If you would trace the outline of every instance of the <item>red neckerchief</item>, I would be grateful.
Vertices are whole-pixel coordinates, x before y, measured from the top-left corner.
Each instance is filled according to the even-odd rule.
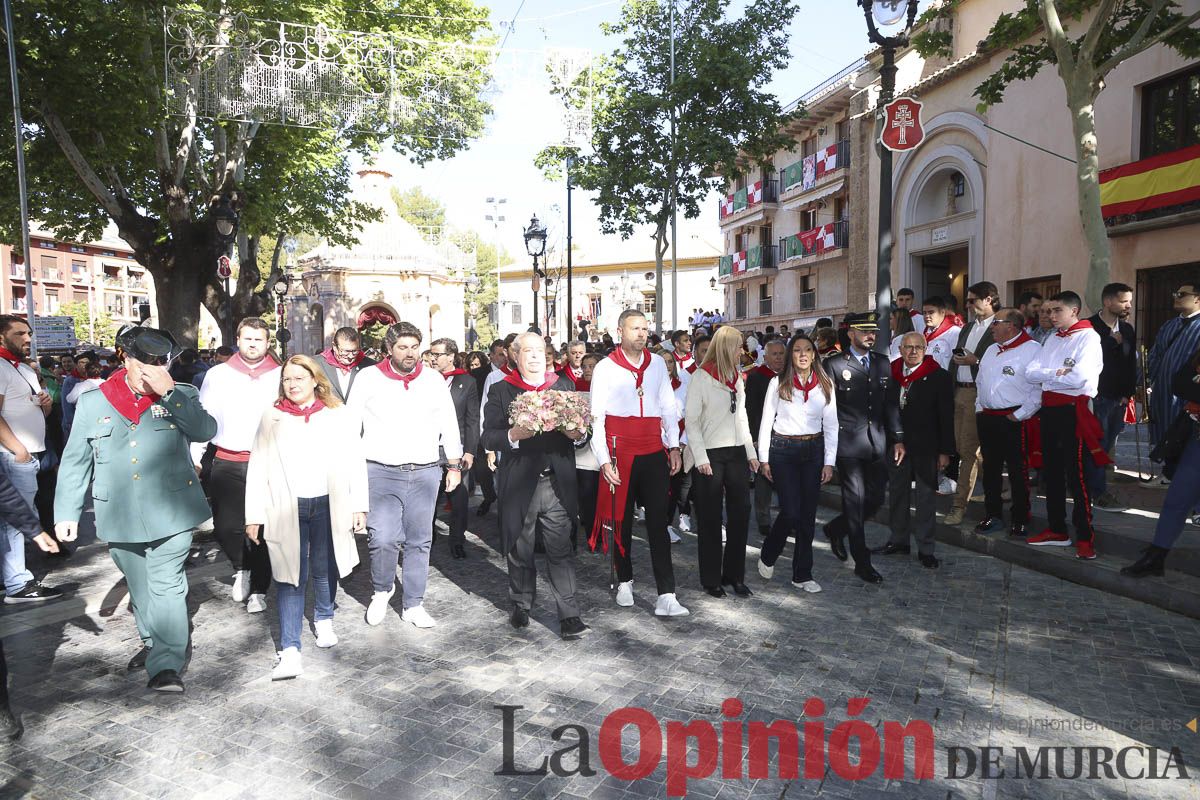
[[[458,375],[468,374],[468,371],[464,369],[454,369],[448,372],[442,374],[446,378],[448,386],[452,382],[454,377]]]
[[[339,361],[331,346],[320,354],[326,362],[343,372],[349,372],[360,365],[364,357],[363,351],[359,350],[350,364],[344,364]]]
[[[393,380],[397,380],[403,382],[406,392],[409,388],[409,384],[417,377],[421,374],[423,365],[419,359],[414,369],[409,374],[402,374],[395,370],[391,362],[390,357],[386,357],[379,362],[378,366],[385,376]]]
[[[502,380],[519,388],[523,391],[529,391],[540,392],[549,389],[558,381],[560,377],[559,373],[553,372],[546,372],[544,378],[545,382],[541,385],[537,386],[526,383],[518,371],[513,371]]]
[[[1065,338],[1068,337],[1076,331],[1088,329],[1094,329],[1089,320],[1084,319],[1078,321],[1066,330],[1059,330],[1056,332],[1056,336]]]
[[[898,359],[892,363],[891,370],[893,379],[899,382],[903,389],[908,389],[911,384],[941,368],[938,362],[931,356],[927,355],[921,364],[910,373],[905,376],[903,359]]]
[[[575,388],[575,391],[582,391],[586,390],[586,386],[591,383],[584,380],[582,376],[582,369],[578,377],[574,374],[574,370],[569,365],[565,365],[555,373],[561,375],[571,381]],[[584,385],[585,388],[581,388],[581,384]]]
[[[819,380],[815,369],[810,371],[809,383],[801,383],[798,372],[793,374],[793,384],[794,388],[803,392],[805,402],[808,402],[810,392],[819,385]]]
[[[727,381],[720,377],[716,364],[711,361],[702,367],[703,371],[710,375],[715,380],[719,383],[723,383],[730,391],[736,391],[737,382],[741,377],[740,373],[735,372],[735,378],[731,381]]]
[[[276,401],[274,407],[290,415],[303,417],[306,424],[308,423],[312,415],[327,407],[319,399],[315,399],[313,403],[305,409],[301,407],[291,400],[287,398],[283,398]]]
[[[501,372],[507,376],[513,372],[512,368],[505,364],[500,366]]]
[[[1032,337],[1023,329],[1009,344],[998,343],[998,353],[1002,353],[1016,348],[1027,342],[1034,341]]]
[[[674,376],[671,380],[671,386],[673,391],[676,391],[682,384],[681,380]]]
[[[687,361],[693,359],[693,356],[691,352],[687,353],[682,357],[677,353],[672,352],[672,354],[677,364],[682,365]]]
[[[769,378],[777,377],[779,373],[775,371],[765,364],[756,367],[749,372],[761,374]]]
[[[0,347],[0,359],[7,361],[15,368],[18,368],[22,362],[22,358],[4,347]]]
[[[261,361],[252,366],[246,363],[239,353],[234,355],[225,363],[238,372],[248,376],[253,380],[257,380],[265,374],[280,365],[269,352]]]
[[[113,373],[100,387],[103,394],[116,411],[132,423],[137,423],[145,411],[159,399],[159,394],[136,395],[126,382],[127,371],[123,368]]]
[[[955,326],[951,315],[947,315],[935,330],[931,332],[927,329],[924,335],[927,343],[931,342]]]
[[[633,366],[621,348],[617,347],[609,356],[616,364],[634,373],[636,387],[641,395],[641,390],[645,375],[651,363],[651,355],[643,350],[642,357],[642,362],[640,367]]]
[[[684,370],[690,374],[688,375],[694,374],[697,370],[699,365],[694,359]]]

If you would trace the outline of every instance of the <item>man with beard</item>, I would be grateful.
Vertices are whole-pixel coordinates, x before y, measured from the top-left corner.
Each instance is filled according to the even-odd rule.
[[[1138,368],[1135,330],[1127,321],[1132,309],[1133,289],[1124,283],[1110,283],[1102,291],[1102,309],[1088,319],[1100,336],[1104,365],[1100,375],[1097,393],[1093,401],[1093,410],[1103,430],[1101,445],[1105,452],[1111,452],[1125,424],[1125,417],[1130,398],[1136,394]],[[1089,459],[1084,461],[1087,486],[1094,508],[1108,512],[1123,512],[1126,507],[1107,489],[1107,470],[1098,467]]]
[[[535,541],[539,536],[544,543],[548,577],[560,621],[560,634],[563,639],[579,639],[590,630],[581,620],[577,599],[572,535],[578,510],[573,442],[583,439],[583,431],[538,433],[511,423],[508,410],[518,397],[527,392],[574,391],[574,384],[567,377],[549,370],[544,341],[535,333],[520,334],[511,347],[518,368],[493,387],[484,411],[483,446],[502,455],[496,481],[500,497],[499,516],[502,550],[507,562],[510,600],[514,603],[509,622],[516,629],[526,628],[536,595]]]
[[[266,597],[272,578],[269,556],[265,541],[253,542],[245,536],[246,477],[251,449],[263,412],[277,401],[282,368],[268,350],[270,336],[268,326],[259,317],[247,317],[240,322],[236,330],[238,352],[226,362],[213,367],[206,374],[199,396],[200,404],[218,423],[212,441],[215,451],[207,487],[212,502],[214,535],[235,571],[231,597],[237,603],[245,602],[248,613],[258,613],[266,610]],[[207,442],[198,442],[191,445],[192,458],[199,474]]]
[[[746,409],[751,433],[756,437],[760,428],[762,414],[768,388],[771,381],[783,371],[786,355],[786,343],[781,339],[776,338],[768,340],[764,348],[764,363],[748,372],[745,381]],[[773,483],[760,473],[754,476],[754,505],[756,519],[760,533],[764,537],[768,535],[772,527],[771,508],[773,493]]]
[[[441,373],[425,368],[420,361],[422,334],[412,323],[400,322],[388,327],[384,343],[388,356],[361,375],[348,405],[362,416],[364,448],[368,471],[369,495],[368,533],[373,595],[366,614],[366,622],[373,626],[382,623],[395,588],[397,567],[401,550],[404,556],[402,619],[420,628],[429,628],[437,624],[422,606],[427,583],[434,511],[443,473],[440,453],[445,453],[445,491],[450,494],[460,485],[462,447],[458,421],[450,391]]]
[[[362,351],[361,336],[354,328],[342,327],[335,332],[331,347],[322,352],[318,361],[321,365],[335,393],[344,403],[348,398],[356,378],[362,370],[374,365],[374,361],[366,357]]]

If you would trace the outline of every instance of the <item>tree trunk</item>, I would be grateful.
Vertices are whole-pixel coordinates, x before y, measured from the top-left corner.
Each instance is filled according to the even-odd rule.
[[[663,279],[664,257],[668,248],[667,235],[668,226],[666,220],[657,226],[653,237],[655,242],[656,275],[655,332],[661,336],[663,335],[662,319],[663,307]]]
[[[1101,307],[1102,288],[1110,281],[1111,267],[1111,247],[1103,217],[1100,199],[1098,148],[1094,112],[1095,93],[1088,80],[1084,86],[1067,86],[1068,104],[1071,112],[1077,157],[1077,186],[1079,215],[1089,254],[1089,266],[1084,299],[1093,312]]]
[[[201,303],[205,292],[205,285],[202,260],[206,257],[197,250],[176,248],[172,264],[146,265],[154,280],[158,313],[158,323],[160,328],[170,331],[183,347],[196,347]]]

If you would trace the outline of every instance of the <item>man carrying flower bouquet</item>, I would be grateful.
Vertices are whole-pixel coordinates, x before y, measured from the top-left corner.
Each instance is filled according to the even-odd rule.
[[[484,409],[482,447],[501,454],[496,481],[499,500],[499,528],[510,581],[510,597],[514,605],[509,622],[516,629],[527,627],[536,592],[535,541],[539,527],[545,549],[551,590],[556,602],[562,639],[579,639],[591,629],[582,622],[576,599],[576,581],[572,532],[578,512],[574,443],[584,439],[588,422],[586,396],[575,392],[573,381],[547,367],[545,342],[538,333],[522,333],[509,348],[518,368],[491,387]]]

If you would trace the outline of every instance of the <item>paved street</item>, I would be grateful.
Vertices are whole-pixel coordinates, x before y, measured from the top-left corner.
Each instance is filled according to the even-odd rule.
[[[369,587],[361,565],[339,595],[338,647],[320,652],[305,632],[305,675],[289,683],[268,680],[277,629],[274,604],[265,615],[248,615],[228,599],[229,570],[207,543],[190,571],[194,647],[184,696],[149,696],[143,673],[125,674],[138,639],[115,570],[101,545],[89,545],[57,569],[52,582],[76,587],[71,600],[41,609],[3,609],[0,625],[13,674],[13,704],[26,725],[25,737],[1,751],[0,797],[404,798],[645,797],[667,795],[665,761],[645,779],[630,782],[608,775],[598,754],[600,724],[608,713],[625,706],[640,706],[665,723],[705,719],[720,730],[722,700],[740,698],[746,720],[800,719],[807,698],[823,699],[827,732],[847,719],[847,698],[870,697],[861,717],[880,732],[885,721],[929,720],[936,738],[935,778],[914,782],[910,751],[905,781],[884,779],[882,766],[868,780],[847,781],[827,769],[822,779],[780,780],[774,755],[769,780],[696,778],[687,783],[688,797],[1109,798],[1197,797],[1200,737],[1182,726],[1200,712],[1200,623],[964,551],[942,547],[943,569],[931,573],[913,562],[880,559],[885,585],[868,588],[819,544],[814,575],[826,591],[808,596],[789,587],[790,562],[781,560],[770,586],[758,577],[750,560],[752,599],[701,597],[691,536],[674,550],[681,600],[693,610],[688,618],[666,621],[652,617],[653,593],[644,541],[635,542],[637,608],[618,609],[609,598],[604,558],[580,556],[585,618],[595,633],[581,642],[563,643],[545,597],[525,633],[507,627],[506,577],[495,547],[494,514],[481,520],[472,513],[467,561],[452,561],[441,538],[433,556],[427,607],[440,626],[422,632],[391,616],[376,630],[362,622]],[[1161,780],[1013,779],[1014,747],[1178,747],[1191,778]],[[495,705],[516,705],[515,766],[529,771],[548,755],[575,742],[575,732],[555,744],[550,735],[559,725],[580,724],[589,732],[591,776],[496,776],[503,759],[502,718]],[[1005,747],[1005,779],[947,778],[947,750],[951,747]],[[1146,768],[1146,756],[1130,756],[1130,771]]]

